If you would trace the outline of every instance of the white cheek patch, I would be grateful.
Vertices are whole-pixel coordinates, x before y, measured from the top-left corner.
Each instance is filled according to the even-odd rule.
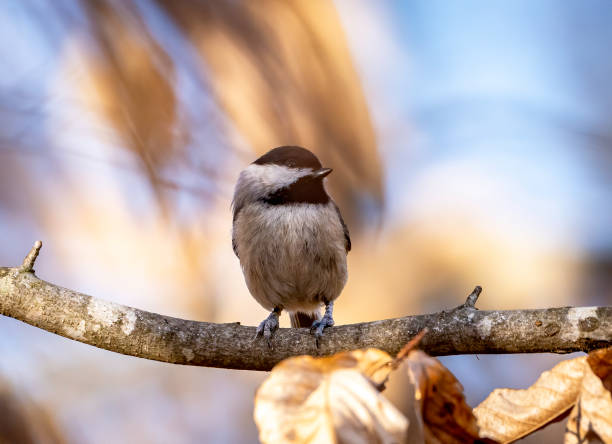
[[[286,167],[286,166],[272,164],[262,165],[252,164],[243,171],[245,179],[250,182],[257,183],[268,191],[275,190],[286,187],[302,177],[312,173],[312,169],[308,168],[303,168],[299,169]]]
[[[262,165],[252,164],[241,172],[235,190],[232,205],[234,214],[237,214],[243,206],[249,203],[254,202],[280,189],[287,187],[302,177],[312,173],[312,169],[308,168],[297,169],[279,165],[271,164]]]

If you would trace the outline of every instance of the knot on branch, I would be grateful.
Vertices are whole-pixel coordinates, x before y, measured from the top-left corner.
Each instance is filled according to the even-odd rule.
[[[33,272],[33,267],[42,246],[42,242],[39,240],[34,243],[32,248],[25,258],[21,266],[16,269],[20,272]]]
[[[468,296],[466,299],[465,303],[455,308],[455,310],[467,309],[471,309],[478,310],[475,306],[476,303],[482,291],[482,287],[478,285],[474,288],[474,289]]]
[[[470,295],[468,296],[464,305],[465,307],[474,308],[477,301],[482,291],[482,287],[478,285],[474,289]]]

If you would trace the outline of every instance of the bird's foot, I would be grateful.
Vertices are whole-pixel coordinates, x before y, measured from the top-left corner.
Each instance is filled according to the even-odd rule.
[[[262,337],[267,341],[268,348],[272,348],[271,343],[271,339],[273,334],[279,327],[279,315],[280,311],[275,310],[270,313],[270,314],[266,319],[261,322],[256,331],[255,339]]]
[[[315,335],[315,339],[316,347],[319,348],[319,344],[320,340],[323,335],[324,329],[328,327],[332,327],[334,325],[334,321],[331,314],[326,313],[320,320],[315,321],[312,325],[310,329],[310,333]]]

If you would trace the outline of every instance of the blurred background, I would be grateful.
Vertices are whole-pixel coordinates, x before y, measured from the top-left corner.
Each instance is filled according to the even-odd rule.
[[[91,295],[167,315],[206,321],[258,324],[267,314],[249,295],[231,247],[231,194],[240,170],[271,147],[298,143],[316,152],[326,166],[335,168],[328,182],[351,230],[353,249],[349,256],[349,283],[336,305],[335,318],[341,324],[436,311],[459,305],[477,283],[485,288],[478,307],[492,309],[609,304],[612,298],[612,26],[612,3],[605,0],[580,2],[471,0],[458,3],[436,0],[402,2],[270,0],[256,2],[199,0],[60,1],[6,0],[0,6],[0,266],[17,266],[37,238],[45,243],[36,267],[41,278]],[[254,391],[267,374],[169,365],[122,356],[64,339],[7,318],[0,318],[0,436],[20,436],[21,442],[134,443],[257,442],[257,433],[252,416]],[[564,356],[466,356],[441,358],[464,385],[468,402],[474,407],[495,387],[524,388]],[[397,406],[406,405],[401,374],[388,390]],[[561,435],[562,424],[528,438],[527,443]]]

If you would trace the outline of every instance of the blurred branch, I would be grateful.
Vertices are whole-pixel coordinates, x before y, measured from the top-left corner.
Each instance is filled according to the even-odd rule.
[[[420,331],[427,328],[428,332],[419,345],[430,355],[551,352],[566,353],[612,346],[612,307],[569,307],[529,310],[481,311],[473,307],[481,290],[478,286],[464,304],[452,310],[429,314],[334,327],[326,332],[319,350],[307,329],[280,329],[273,338],[273,348],[269,350],[264,341],[254,341],[255,327],[245,327],[237,323],[219,324],[179,319],[148,312],[102,300],[48,283],[37,278],[32,267],[42,244],[37,242],[20,267],[0,268],[0,313],[56,334],[100,348],[128,355],[171,363],[248,370],[270,370],[275,364],[288,357],[302,354],[327,355],[346,350],[375,347],[393,354],[398,353],[402,346]]]

